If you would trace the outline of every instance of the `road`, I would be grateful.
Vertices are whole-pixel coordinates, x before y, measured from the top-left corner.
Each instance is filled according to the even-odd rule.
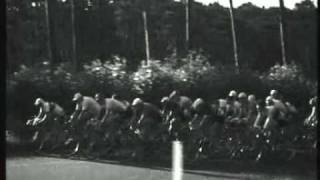
[[[167,180],[172,179],[171,174],[171,170],[167,168],[149,167],[141,167],[130,165],[123,165],[113,162],[97,162],[81,160],[76,160],[46,157],[17,157],[13,158],[7,158],[6,163],[6,180],[58,180],[107,180]],[[274,175],[250,173],[233,173],[209,171],[189,170],[185,170],[183,176],[183,180],[226,180],[243,179],[248,180],[259,179],[263,180],[276,179],[292,180],[309,179],[316,179],[316,175],[313,177],[309,177],[294,175]]]

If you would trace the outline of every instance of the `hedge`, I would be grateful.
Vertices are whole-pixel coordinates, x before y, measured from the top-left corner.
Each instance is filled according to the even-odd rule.
[[[20,66],[20,70],[7,76],[7,128],[12,129],[18,129],[22,127],[25,121],[37,111],[33,104],[36,97],[41,97],[46,100],[53,101],[61,105],[69,114],[73,111],[74,105],[71,100],[74,93],[79,92],[85,95],[92,96],[98,92],[108,96],[114,93],[129,101],[136,97],[140,97],[147,101],[154,103],[159,105],[160,98],[167,95],[174,89],[180,90],[184,94],[193,98],[201,97],[210,102],[215,99],[225,97],[231,89],[247,92],[247,94],[254,94],[259,98],[265,98],[271,89],[278,89],[286,99],[301,109],[302,114],[306,114],[308,106],[307,103],[310,97],[316,94],[317,84],[308,80],[297,64],[290,64],[286,66],[275,65],[267,72],[258,72],[248,69],[242,69],[240,74],[235,73],[233,67],[213,65],[209,64],[208,59],[203,55],[192,52],[185,58],[180,58],[173,56],[160,60],[152,60],[148,67],[143,60],[137,71],[129,71],[126,65],[128,60],[116,56],[105,61],[98,60],[94,60],[90,63],[83,66],[82,70],[76,73],[72,72],[72,66],[67,63],[62,63],[57,66],[51,72],[48,63],[40,63],[30,67],[23,65]]]

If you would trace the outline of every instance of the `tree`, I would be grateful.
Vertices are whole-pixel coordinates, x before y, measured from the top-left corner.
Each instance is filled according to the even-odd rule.
[[[73,26],[70,9],[70,0],[48,0],[49,6],[52,60],[55,64],[60,62],[60,56],[64,56],[64,62],[68,61],[72,62],[76,60],[79,65],[95,59],[108,60],[111,55],[118,55],[126,57],[129,70],[134,70],[146,56],[142,11],[146,10],[150,54],[152,59],[163,60],[175,51],[179,58],[185,56],[186,34],[186,6],[182,2],[171,0],[90,0],[90,5],[87,0],[74,0],[74,22]],[[236,46],[241,68],[247,65],[255,70],[264,71],[277,62],[282,61],[282,54],[279,29],[279,8],[259,8],[252,4],[248,3],[234,9],[234,23],[236,39]],[[10,72],[16,71],[21,63],[30,66],[48,59],[47,28],[45,10],[45,0],[7,0],[7,61]],[[230,9],[222,6],[217,3],[213,3],[208,6],[189,0],[189,48],[198,51],[202,50],[204,54],[208,55],[210,63],[235,66],[234,45],[230,20]],[[284,37],[287,36],[286,62],[291,59],[302,65],[306,73],[317,73],[317,28],[317,9],[310,0],[306,0],[296,4],[296,8],[292,10],[286,9],[286,19],[287,29],[284,33]],[[76,51],[76,59],[72,60],[73,46]],[[76,41],[72,40],[74,34]],[[72,42],[76,42],[75,47]]]
[[[146,56],[146,65],[149,66],[150,64],[150,57],[149,42],[148,26],[147,23],[147,15],[146,11],[143,11],[142,13],[144,29],[145,40]]]
[[[295,5],[295,9],[298,10],[302,10],[315,9],[315,7],[314,3],[310,0],[305,0],[299,3],[296,3]]]
[[[51,25],[50,16],[49,5],[48,0],[45,0],[45,7],[46,21],[47,29],[46,27],[47,31],[47,44],[48,54],[48,58],[50,62],[51,70],[53,66],[52,50],[52,46],[51,33],[51,28],[50,23]]]
[[[285,9],[283,0],[279,0],[280,6],[280,35],[281,45],[282,61],[283,65],[287,65],[287,56],[286,52],[287,48],[286,46],[287,46],[286,40],[287,42],[286,35],[286,24],[285,13]]]
[[[74,71],[77,71],[78,69],[77,55],[76,48],[76,40],[75,23],[75,7],[74,0],[70,0],[71,10],[71,27],[72,31],[71,29],[72,35],[72,62],[74,67]]]
[[[232,0],[228,1],[230,2],[230,9],[229,7],[230,12],[231,28],[232,33],[233,45],[234,52],[235,68],[236,72],[239,73],[239,64],[238,55],[237,44],[236,35],[234,21],[233,7],[233,3]]]
[[[190,20],[189,15],[189,0],[184,0],[185,2],[184,1],[185,7],[185,47],[186,53],[188,53],[189,47],[189,38],[190,40],[189,35],[190,37],[189,32],[189,18]]]

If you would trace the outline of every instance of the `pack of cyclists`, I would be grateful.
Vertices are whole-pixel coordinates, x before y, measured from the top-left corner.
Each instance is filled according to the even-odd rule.
[[[99,92],[92,97],[76,93],[71,101],[76,105],[74,111],[69,117],[59,104],[47,101],[41,98],[36,99],[34,105],[40,108],[37,116],[26,122],[35,129],[33,140],[39,142],[39,150],[45,149],[52,151],[58,147],[62,148],[71,147],[71,155],[85,152],[89,154],[106,154],[117,151],[125,147],[133,149],[143,146],[145,153],[147,149],[158,149],[163,148],[165,144],[169,145],[172,140],[179,140],[185,143],[187,152],[193,157],[198,158],[202,155],[206,157],[220,149],[225,152],[229,151],[233,155],[257,146],[257,136],[266,145],[271,141],[275,142],[270,149],[274,149],[277,145],[281,145],[279,137],[286,137],[291,143],[293,138],[297,138],[295,133],[288,133],[290,128],[296,130],[303,128],[314,129],[317,125],[317,97],[312,97],[309,102],[310,108],[310,114],[303,120],[295,120],[299,112],[295,106],[289,102],[276,90],[271,90],[269,95],[264,99],[256,99],[256,95],[231,90],[225,98],[213,100],[207,100],[200,98],[192,99],[176,90],[159,100],[159,106],[136,97],[131,102],[121,99],[115,94],[111,97],[105,97]],[[261,155],[260,149],[257,154]]]

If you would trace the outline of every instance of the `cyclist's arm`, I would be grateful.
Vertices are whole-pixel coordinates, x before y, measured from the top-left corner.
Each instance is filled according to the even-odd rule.
[[[309,116],[313,117],[316,117],[316,108],[315,105],[312,109],[311,115]]]
[[[47,116],[47,114],[45,114],[42,119],[37,122],[40,123],[46,120]]]
[[[201,120],[200,123],[200,127],[201,127],[205,124],[206,124],[209,119],[207,118],[209,118],[208,115],[203,115]]]
[[[255,119],[253,127],[256,128],[260,128],[260,126],[262,119],[262,114],[260,113],[258,113],[256,119]]]
[[[79,120],[86,114],[87,110],[85,109],[83,109],[80,111],[79,112],[77,119]]]
[[[269,124],[275,121],[275,117],[278,112],[277,113],[277,109],[273,108],[267,111],[267,117],[263,127],[265,129],[269,127]]]
[[[43,112],[43,108],[41,106],[38,114],[36,117],[36,119],[37,119],[42,117],[44,113]]]
[[[79,119],[82,114],[81,115],[82,110],[82,106],[81,105],[77,103],[75,109],[75,111],[74,111],[72,119]]]
[[[305,123],[309,124],[307,123],[310,123],[314,118],[315,120],[316,114],[316,107],[312,107],[312,110],[310,114],[307,118]]]
[[[144,113],[143,112],[139,118],[138,123],[139,125],[142,121],[143,123],[143,121],[145,117]]]
[[[109,107],[108,109],[107,104],[105,108],[105,113],[101,121],[101,123],[104,123],[107,119],[110,113],[109,112]]]

